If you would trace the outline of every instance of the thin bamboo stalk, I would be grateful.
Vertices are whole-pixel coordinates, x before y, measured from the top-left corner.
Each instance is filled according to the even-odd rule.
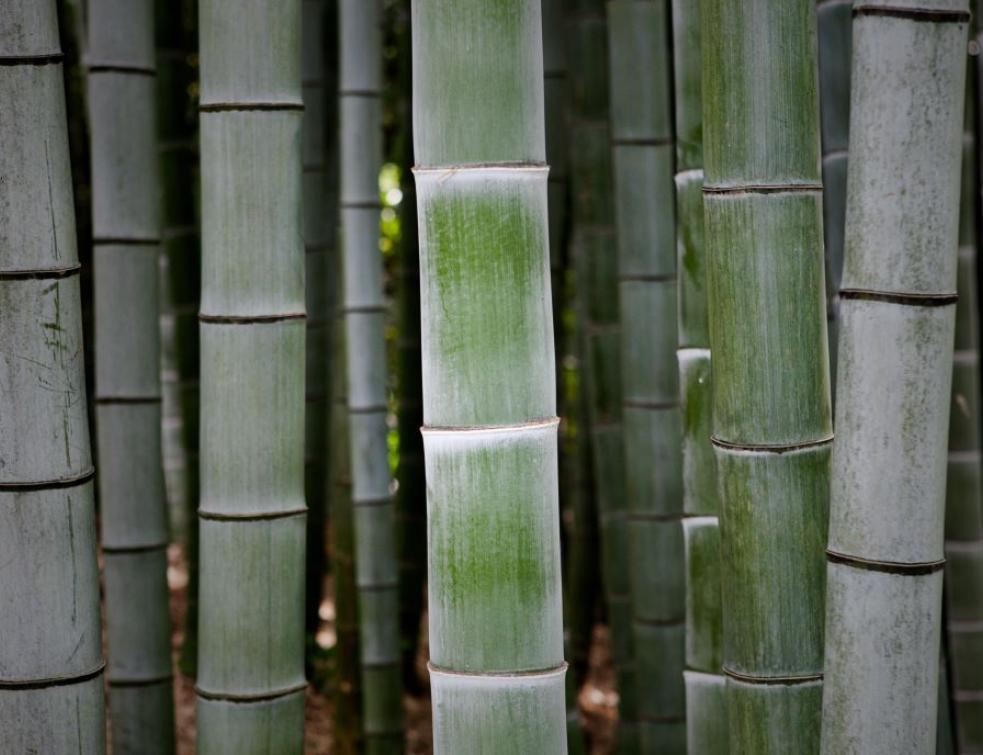
[[[822,678],[823,544],[825,539],[831,423],[824,283],[815,12],[811,0],[711,0],[700,5],[705,174],[704,196],[710,341],[713,363],[712,428],[717,468],[720,517],[723,653],[730,747],[734,753],[810,753],[818,750]]]
[[[79,273],[62,66],[55,0],[12,0],[0,12],[0,100],[9,105],[0,109],[0,240],[0,426],[0,548],[5,566],[0,592],[0,750],[13,753],[42,752],[54,755],[101,755],[106,751],[96,532],[83,360]]]
[[[378,176],[381,165],[381,6],[378,0],[341,0],[339,7],[341,166],[340,195],[349,418],[355,546],[355,572],[358,591],[363,718],[366,752],[396,752],[402,747],[403,727],[394,500],[390,492],[387,439],[387,400],[382,261],[378,246],[380,210]]]
[[[931,752],[936,744],[946,453],[956,291],[959,167],[969,13],[966,2],[939,0],[920,10],[906,3],[864,1],[854,5],[850,148],[836,417],[827,570],[826,671],[822,725],[822,748],[825,753]]]
[[[622,410],[618,271],[610,144],[607,22],[602,0],[568,0],[571,115],[569,135],[572,194],[572,250],[575,258],[576,280],[586,332],[582,381],[589,395],[588,416],[601,560],[602,584],[612,638],[612,653],[618,680],[619,702],[619,749],[629,754],[639,749],[639,726],[632,635],[624,440],[622,433]]]
[[[169,509],[172,540],[183,541],[188,570],[187,605],[179,664],[184,675],[196,675],[198,604],[198,406],[199,344],[197,314],[200,291],[200,229],[198,215],[198,165],[197,114],[191,91],[198,74],[191,62],[197,51],[197,0],[184,0],[175,11],[174,2],[155,0],[155,17],[157,76],[157,142],[162,195],[162,252],[160,260],[160,311],[162,422],[162,449],[165,489]]]
[[[823,195],[828,332],[830,347],[831,374],[835,385],[840,280],[842,276],[849,133],[851,36],[852,0],[817,0],[816,6],[818,35],[819,84],[820,88]]]
[[[449,5],[438,0],[416,0],[413,5],[414,127],[420,233],[425,455],[428,495],[430,661],[435,753],[521,752],[566,753],[559,528],[555,372],[549,266],[541,16],[540,0],[506,0],[500,3],[467,0]]]
[[[983,648],[983,489],[980,464],[981,434],[979,407],[980,390],[977,293],[976,284],[977,228],[976,146],[974,134],[976,113],[975,60],[967,56],[966,101],[963,130],[957,280],[958,301],[956,307],[954,356],[949,424],[945,533],[945,597],[951,693],[959,749],[963,753],[983,752],[983,668],[979,665]]]
[[[161,221],[156,126],[155,55],[153,5],[149,0],[92,0],[88,4],[88,93],[91,157],[96,362],[95,385],[97,445],[101,468],[98,476],[106,598],[110,721],[114,753],[172,753],[175,747],[166,550],[169,540],[161,454],[161,402],[158,305]]]
[[[686,749],[684,666],[684,600],[681,465],[681,423],[676,358],[676,269],[673,179],[674,172],[669,8],[667,0],[611,0],[607,5],[612,150],[616,215],[621,336],[621,381],[628,508],[628,540],[640,747],[643,752],[683,753]]]
[[[711,360],[707,297],[707,265],[704,228],[703,122],[701,75],[701,34],[699,4],[683,0],[674,0],[672,8],[676,141],[676,222],[679,392],[682,418],[682,468],[683,528],[686,571],[686,607],[685,678],[688,752],[709,755],[725,755],[728,751],[727,713],[722,658],[719,528],[715,462],[711,440]]]
[[[304,420],[305,309],[301,187],[301,0],[204,0],[200,3],[202,204],[201,403],[201,571],[198,697],[198,748],[200,753],[301,753],[303,746],[304,714],[304,575],[305,571]]]
[[[338,224],[337,195],[337,50],[336,3],[325,0],[302,0],[302,65],[304,112],[302,155],[305,253],[305,283],[307,312],[305,438],[305,490],[308,507],[305,625],[309,644],[317,632],[326,558],[326,522],[329,484],[328,465],[328,433],[332,375],[331,346],[334,309],[337,229]]]

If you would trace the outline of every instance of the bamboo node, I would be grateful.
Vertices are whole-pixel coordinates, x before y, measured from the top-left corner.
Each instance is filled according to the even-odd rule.
[[[724,675],[728,677],[744,683],[766,685],[778,685],[791,686],[801,684],[814,683],[823,679],[823,673],[813,674],[774,676],[755,676],[744,674],[722,666],[722,671]]]
[[[968,23],[971,17],[970,11],[919,7],[868,5],[858,4],[853,7],[853,17],[886,17],[933,23]]]
[[[103,658],[95,667],[77,674],[42,678],[17,680],[13,679],[0,679],[0,690],[31,690],[62,686],[68,686],[83,683],[102,675],[107,664]]]
[[[197,696],[205,700],[241,703],[249,703],[262,702],[277,699],[301,692],[306,690],[308,683],[305,678],[303,682],[284,688],[264,693],[230,693],[209,691],[196,684],[195,691]]]
[[[841,553],[827,549],[826,554],[829,562],[840,564],[859,569],[899,575],[916,576],[930,574],[941,570],[947,561],[943,558],[936,561],[910,563],[883,561],[859,557]]]

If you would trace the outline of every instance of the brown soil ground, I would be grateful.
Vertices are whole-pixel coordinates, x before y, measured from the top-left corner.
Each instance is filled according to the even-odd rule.
[[[591,652],[589,677],[579,696],[579,705],[585,732],[589,742],[591,755],[605,755],[613,751],[613,742],[617,721],[617,694],[614,688],[614,676],[610,660],[607,629],[600,625],[595,628],[594,640]],[[176,673],[175,683],[176,723],[178,734],[178,755],[195,755],[195,696],[193,679],[183,676],[177,668],[177,658],[182,641],[186,607],[187,572],[182,551],[178,545],[169,549],[168,578],[171,596],[172,641]],[[311,686],[307,695],[305,755],[327,755],[332,753],[332,703],[328,694]],[[407,718],[407,755],[425,755],[431,752],[431,712],[429,699],[425,696],[415,697],[407,695],[405,699]],[[334,636],[332,599],[329,594],[322,605],[321,616],[325,617],[319,637],[319,644],[330,646]],[[421,646],[419,667],[425,668],[426,648]]]

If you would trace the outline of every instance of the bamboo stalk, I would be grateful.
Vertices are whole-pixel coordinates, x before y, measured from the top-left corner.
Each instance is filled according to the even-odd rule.
[[[604,4],[599,0],[568,0],[571,121],[569,132],[573,235],[572,244],[586,337],[582,380],[589,395],[588,416],[600,548],[602,584],[612,638],[612,653],[618,679],[619,703],[619,748],[624,752],[636,752],[639,747],[639,724],[632,639],[630,579],[628,552],[627,500],[622,415],[619,305],[616,239],[609,132],[609,98],[607,32]]]
[[[810,0],[752,0],[742,3],[711,0],[701,5],[702,90],[705,143],[704,195],[710,339],[713,362],[712,428],[717,467],[720,516],[723,653],[730,748],[737,753],[809,753],[818,750],[822,677],[823,545],[825,537],[831,423],[823,264],[815,12]]]
[[[155,0],[155,18],[157,77],[157,143],[162,195],[162,253],[160,259],[160,314],[163,471],[172,538],[183,542],[188,569],[187,606],[179,664],[184,675],[195,676],[197,656],[198,588],[198,409],[199,346],[197,312],[200,295],[200,233],[197,198],[198,170],[197,115],[190,90],[197,78],[191,59],[197,52],[197,0],[185,0],[176,11],[172,2]]]
[[[818,35],[819,84],[820,88],[823,195],[828,333],[829,337],[831,374],[835,385],[840,280],[842,276],[849,133],[851,34],[852,0],[817,0],[816,7]]]
[[[957,742],[962,753],[983,752],[983,727],[979,723],[983,710],[983,674],[979,662],[983,648],[983,491],[981,487],[980,450],[981,434],[979,408],[980,391],[977,298],[976,293],[977,213],[975,121],[976,117],[975,60],[967,56],[967,75],[963,133],[958,244],[957,291],[959,298],[956,307],[954,357],[949,422],[945,533],[945,597],[951,694]]]
[[[114,752],[173,753],[175,746],[167,577],[168,528],[161,454],[161,403],[158,306],[161,217],[156,135],[154,19],[151,1],[91,0],[88,5],[88,97],[90,129],[94,260],[96,369],[95,380],[97,445],[100,462],[99,489],[107,616],[109,707]]]
[[[555,397],[555,369],[550,297],[540,0],[509,0],[497,4],[468,0],[451,5],[435,0],[417,0],[413,6],[415,155],[420,228],[425,460],[428,490],[430,662],[435,754],[491,751],[566,753]]]
[[[384,328],[386,317],[382,286],[382,261],[378,250],[379,220],[378,172],[381,166],[381,7],[378,0],[341,0],[339,31],[340,66],[341,172],[340,195],[347,359],[348,397],[355,545],[355,572],[358,591],[363,719],[366,749],[368,753],[397,751],[402,747],[403,729],[394,502],[391,495],[387,443],[387,400]]]
[[[680,423],[676,343],[676,275],[673,182],[673,140],[669,11],[667,0],[611,0],[607,5],[612,150],[616,215],[621,333],[621,381],[628,508],[628,531],[634,651],[641,751],[673,753],[686,751],[684,664],[684,601]]]
[[[303,645],[306,505],[303,491],[305,318],[301,186],[301,3],[264,0],[202,0],[200,6],[203,257],[201,319],[201,572],[198,697],[198,748],[200,753],[298,753],[302,752],[304,704]]]
[[[686,579],[685,607],[686,611],[685,678],[688,752],[721,755],[728,752],[727,714],[722,659],[719,528],[715,462],[711,440],[711,360],[707,297],[707,264],[704,228],[703,173],[703,126],[701,72],[701,34],[699,5],[685,0],[674,0],[672,7],[676,141],[676,220],[679,397],[682,419],[682,472],[683,526]]]
[[[6,752],[42,752],[53,755],[103,755],[106,746],[95,516],[84,375],[79,277],[62,65],[55,0],[13,0],[0,11],[0,101],[17,105],[0,109],[0,243],[0,386],[0,540],[5,566],[0,593],[0,749]]]
[[[939,0],[927,11],[867,0],[854,8],[851,110],[851,151],[841,304],[840,359],[831,495],[827,605],[826,683],[823,704],[823,753],[929,752],[935,747],[942,580],[946,442],[955,317],[959,174],[968,15],[966,2]]]
[[[337,201],[337,58],[336,3],[325,0],[302,0],[302,64],[304,115],[302,154],[305,254],[305,283],[307,312],[305,438],[305,490],[308,506],[305,629],[310,642],[317,633],[326,557],[325,542],[329,482],[328,465],[329,445],[328,434],[332,376],[331,347],[335,290],[336,249],[338,218]]]

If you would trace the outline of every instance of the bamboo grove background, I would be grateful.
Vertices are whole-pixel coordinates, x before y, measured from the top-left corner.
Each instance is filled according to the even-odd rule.
[[[171,754],[187,746],[189,721],[200,753],[320,752],[311,732],[326,729],[331,752],[983,753],[983,497],[979,365],[980,81],[976,9],[963,0],[501,0],[5,0],[0,22],[0,752]]]

